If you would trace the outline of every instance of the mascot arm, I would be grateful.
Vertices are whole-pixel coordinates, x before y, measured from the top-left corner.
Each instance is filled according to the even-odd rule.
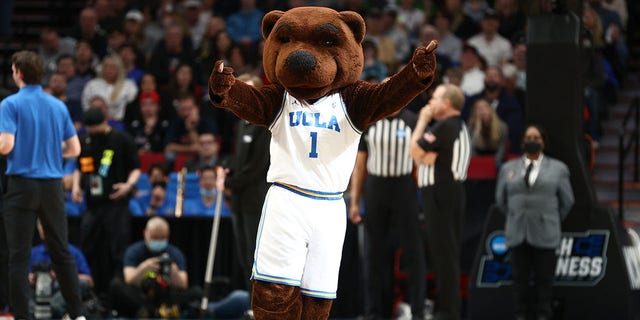
[[[233,69],[229,67],[224,67],[221,60],[215,64],[209,79],[209,95],[212,103],[215,107],[222,108],[229,110],[240,118],[257,125],[268,126],[272,121],[279,109],[284,95],[284,89],[276,85],[267,85],[260,88],[256,88],[241,81],[237,81],[233,75]]]
[[[360,80],[342,90],[342,95],[353,123],[360,129],[364,129],[370,124],[384,118],[401,109],[430,86],[434,79],[436,70],[436,60],[434,52],[438,42],[432,41],[429,45],[416,48],[411,61],[397,73],[384,83],[374,84]]]

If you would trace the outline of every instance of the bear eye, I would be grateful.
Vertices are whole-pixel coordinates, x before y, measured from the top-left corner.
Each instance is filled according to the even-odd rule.
[[[321,40],[320,44],[323,46],[330,47],[334,46],[338,43],[335,40],[331,39],[323,39],[325,40]]]
[[[278,39],[281,43],[288,43],[290,42],[290,38],[286,36],[279,36]]]

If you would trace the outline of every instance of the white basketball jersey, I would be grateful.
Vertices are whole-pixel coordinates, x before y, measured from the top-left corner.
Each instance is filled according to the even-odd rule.
[[[266,181],[287,184],[315,191],[326,192],[343,192],[347,187],[354,166],[361,133],[351,122],[339,93],[335,93],[320,99],[313,104],[300,101],[285,93],[282,107],[270,127],[272,135],[270,146],[271,162]]]

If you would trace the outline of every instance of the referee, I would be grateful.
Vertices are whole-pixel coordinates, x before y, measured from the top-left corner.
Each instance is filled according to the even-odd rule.
[[[438,294],[435,305],[435,319],[461,319],[461,303],[459,288],[461,233],[466,205],[465,191],[463,183],[466,177],[470,156],[470,140],[467,128],[460,116],[460,111],[464,104],[464,95],[458,86],[445,84],[437,87],[428,104],[421,110],[416,128],[412,136],[411,155],[419,166],[418,175],[418,185],[421,189],[426,222],[426,240],[430,255],[430,263],[433,267]],[[436,121],[428,126],[432,119]]]
[[[412,314],[419,318],[423,316],[426,287],[423,249],[418,229],[418,199],[417,188],[413,175],[413,162],[409,154],[411,134],[417,120],[417,116],[405,108],[391,116],[377,122],[368,128],[362,136],[351,182],[350,219],[353,223],[359,223],[362,219],[360,215],[360,199],[364,199],[365,214],[363,220],[365,231],[365,251],[367,288],[365,296],[365,317],[375,319],[391,319],[393,314],[393,269],[395,246],[389,244],[392,235],[398,237],[403,251],[403,261],[409,274],[407,302],[411,304]]]
[[[67,109],[64,103],[43,91],[40,85],[44,72],[42,59],[35,53],[28,51],[19,51],[12,56],[12,69],[14,81],[20,89],[17,93],[6,98],[0,105],[0,154],[7,155],[7,172],[8,180],[7,191],[4,197],[4,217],[9,255],[9,299],[15,319],[29,319],[29,297],[31,293],[27,276],[32,240],[37,218],[41,220],[46,237],[45,244],[52,258],[52,264],[70,315],[72,319],[85,319],[81,314],[81,301],[75,260],[68,250],[67,221],[64,206],[64,196],[62,183],[63,169],[63,157],[76,157],[80,152],[80,144]]]

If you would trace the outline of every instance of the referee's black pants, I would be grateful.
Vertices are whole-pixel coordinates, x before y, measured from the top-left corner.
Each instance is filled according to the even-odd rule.
[[[464,214],[466,209],[466,197],[463,183],[455,181],[439,182],[434,185],[421,188],[423,199],[423,206],[425,213],[425,220],[426,240],[429,253],[430,268],[434,271],[437,294],[435,305],[435,315],[437,320],[452,319],[457,320],[461,318],[460,271],[461,231],[462,231]]]
[[[372,317],[391,318],[394,295],[394,275],[393,268],[396,246],[390,241],[390,237],[396,236],[403,251],[403,270],[410,274],[407,283],[407,300],[411,305],[412,313],[416,315],[422,314],[426,292],[425,267],[423,248],[418,227],[418,190],[411,174],[399,177],[382,177],[371,175],[367,179],[364,190],[365,212],[363,221],[365,229],[366,266],[367,270],[365,313]]]
[[[61,179],[34,179],[15,176],[10,176],[8,182],[8,189],[4,199],[4,220],[9,251],[9,285],[10,305],[16,319],[29,319],[29,297],[32,293],[28,280],[28,265],[31,253],[32,241],[36,224],[36,218],[40,219],[45,235],[44,243],[51,258],[54,271],[71,318],[75,318],[81,314],[81,301],[77,269],[75,260],[68,250],[68,232],[67,219],[64,206],[64,195]]]

